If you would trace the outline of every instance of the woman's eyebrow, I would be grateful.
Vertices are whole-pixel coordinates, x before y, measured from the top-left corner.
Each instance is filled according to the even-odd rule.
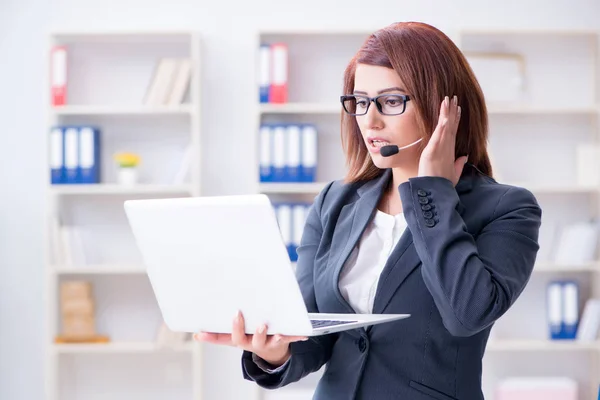
[[[404,89],[397,87],[391,87],[379,91],[376,93],[381,94],[386,92],[395,91],[406,93]],[[367,92],[354,90],[354,93],[357,94],[367,95]]]

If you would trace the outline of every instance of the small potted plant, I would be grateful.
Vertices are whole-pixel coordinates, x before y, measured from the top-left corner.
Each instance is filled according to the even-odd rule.
[[[140,161],[140,156],[134,153],[125,152],[121,152],[114,155],[114,160],[116,161],[118,168],[117,175],[117,179],[120,184],[129,185],[135,185],[138,181],[138,168]]]

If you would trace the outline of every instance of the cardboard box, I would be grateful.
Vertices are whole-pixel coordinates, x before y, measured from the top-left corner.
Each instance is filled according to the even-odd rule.
[[[94,304],[92,300],[86,299],[81,300],[73,298],[74,299],[66,299],[61,301],[61,311],[63,318],[76,315],[81,316],[94,316]]]
[[[71,299],[92,299],[92,287],[91,282],[83,281],[67,281],[61,283],[60,290],[60,297],[61,301]]]
[[[95,322],[95,318],[92,316],[69,316],[63,318],[62,330],[63,336],[72,337],[87,337],[96,335]]]

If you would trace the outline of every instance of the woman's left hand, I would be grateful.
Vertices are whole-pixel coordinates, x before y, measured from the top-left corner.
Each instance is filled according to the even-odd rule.
[[[438,124],[431,138],[422,153],[420,157],[418,176],[435,176],[449,179],[455,187],[461,175],[465,164],[467,160],[467,156],[462,156],[455,160],[455,148],[457,131],[460,119],[461,111],[456,95],[451,101],[447,95],[441,105]]]

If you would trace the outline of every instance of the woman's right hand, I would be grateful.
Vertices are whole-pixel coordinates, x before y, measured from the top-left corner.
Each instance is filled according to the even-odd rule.
[[[242,314],[239,312],[233,322],[233,329],[231,334],[201,332],[194,335],[194,340],[216,344],[234,346],[255,354],[262,359],[277,368],[282,365],[290,358],[290,343],[298,341],[304,341],[309,338],[301,336],[267,335],[267,326],[263,325],[257,329],[256,333],[252,335],[245,334],[245,322]]]

